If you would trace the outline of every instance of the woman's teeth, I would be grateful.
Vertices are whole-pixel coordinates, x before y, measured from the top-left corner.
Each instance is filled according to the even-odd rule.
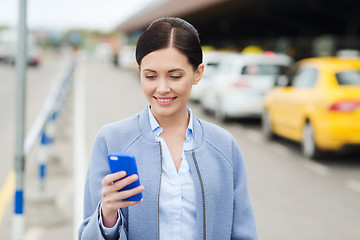
[[[173,98],[169,99],[157,99],[158,101],[163,102],[169,102],[174,99],[171,99]]]

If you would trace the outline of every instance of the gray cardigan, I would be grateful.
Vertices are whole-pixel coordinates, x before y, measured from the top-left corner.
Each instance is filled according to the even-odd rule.
[[[256,229],[253,211],[249,197],[247,186],[246,170],[241,152],[233,137],[225,130],[213,124],[194,118],[194,149],[185,152],[194,181],[196,193],[197,219],[197,233],[198,239],[217,240],[233,239],[252,240],[257,239]],[[117,239],[142,240],[154,240],[159,239],[159,192],[161,179],[162,157],[162,151],[160,143],[155,140],[152,133],[146,107],[142,112],[127,119],[105,125],[99,132],[95,141],[89,165],[85,187],[84,198],[84,220],[79,230],[79,239],[93,240],[104,239],[99,223],[98,208],[101,201],[101,182],[105,175],[110,173],[107,157],[108,152],[129,152],[135,155],[141,183],[145,188],[143,195],[143,202],[137,205],[122,209],[122,222]]]

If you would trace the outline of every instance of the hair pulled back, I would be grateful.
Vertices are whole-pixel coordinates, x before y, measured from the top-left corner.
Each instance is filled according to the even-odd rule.
[[[140,67],[143,57],[154,51],[170,47],[173,47],[177,49],[185,55],[195,71],[202,62],[203,55],[200,43],[199,35],[196,29],[189,23],[182,19],[174,17],[164,17],[166,18],[161,18],[154,21],[150,24],[146,31],[142,34],[138,40],[136,48],[136,61]]]

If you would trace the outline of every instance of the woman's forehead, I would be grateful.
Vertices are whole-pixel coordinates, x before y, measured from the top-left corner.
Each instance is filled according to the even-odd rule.
[[[141,66],[142,69],[154,70],[159,69],[167,69],[167,71],[170,69],[181,69],[185,70],[186,69],[191,68],[191,66],[186,56],[178,50],[175,48],[164,48],[166,49],[162,49],[154,51],[148,54],[142,59]]]

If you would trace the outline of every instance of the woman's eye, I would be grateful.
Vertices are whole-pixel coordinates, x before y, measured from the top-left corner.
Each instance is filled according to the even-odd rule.
[[[156,76],[149,75],[147,76],[144,77],[151,80],[156,78],[154,77]]]
[[[176,75],[170,76],[172,79],[179,79],[183,76]]]

